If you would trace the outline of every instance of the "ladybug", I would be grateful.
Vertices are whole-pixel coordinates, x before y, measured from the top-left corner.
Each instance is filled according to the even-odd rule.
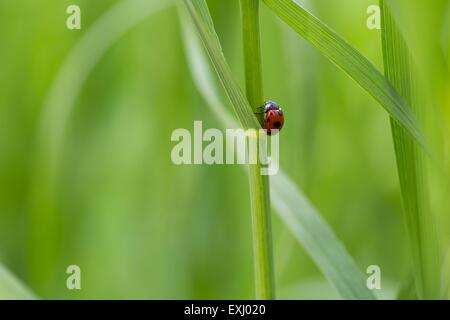
[[[263,106],[259,107],[264,111],[260,114],[264,113],[264,120],[263,127],[267,132],[268,135],[272,135],[272,130],[281,130],[284,124],[284,114],[282,110],[279,105],[274,102],[269,100],[270,101],[265,102]]]

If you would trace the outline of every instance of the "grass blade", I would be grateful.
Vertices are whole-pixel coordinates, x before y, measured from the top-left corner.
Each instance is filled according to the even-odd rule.
[[[408,133],[422,145],[425,146],[425,140],[419,125],[407,102],[399,94],[386,78],[361,54],[334,31],[309,12],[292,0],[263,0],[267,6],[294,30],[318,49],[324,56],[335,64],[352,78],[381,104],[394,120],[400,124]]]
[[[273,256],[272,229],[271,222],[269,178],[265,175],[261,175],[261,166],[259,162],[255,165],[249,165],[249,181],[252,197],[251,201],[254,255],[256,294],[257,299],[273,299],[275,295]],[[259,0],[240,0],[241,8],[243,38],[244,58],[247,98],[255,114],[258,110],[258,107],[263,104],[262,75],[259,22]],[[259,121],[261,122],[263,116],[261,113]]]
[[[391,127],[393,136],[402,195],[406,226],[408,231],[412,257],[412,266],[415,290],[419,299],[435,299],[440,297],[440,266],[438,252],[438,246],[433,217],[429,205],[427,182],[424,166],[424,153],[400,125],[391,119]],[[408,49],[391,14],[390,9],[385,0],[379,0],[382,14],[382,38],[385,75],[409,104],[413,107],[417,114],[421,114],[419,108],[420,104],[415,94],[414,83],[414,76],[412,70],[411,57]]]
[[[366,286],[366,282],[363,275],[352,258],[346,250],[344,246],[318,212],[296,185],[282,172],[271,177],[271,190],[273,199],[276,199],[274,206],[280,217],[296,239],[303,246],[322,273],[330,283],[332,283],[341,295],[343,299],[375,299],[374,295]]]
[[[257,165],[249,165],[249,174],[251,213],[252,220],[256,295],[257,299],[271,299],[274,297],[273,270],[273,260],[270,211],[270,197],[267,177],[261,175],[261,164],[259,159]],[[252,109],[237,83],[232,76],[231,71],[225,59],[217,36],[215,32],[211,17],[205,0],[185,0],[185,3],[198,30],[210,58],[227,94],[231,101],[235,111],[241,124],[244,129],[259,129],[260,125],[257,120]],[[251,94],[251,98],[256,101],[261,99],[260,69],[258,69],[257,80],[259,83],[250,82],[248,87]],[[252,76],[254,70],[247,69],[247,73]],[[257,49],[252,48],[252,55]],[[258,107],[255,103],[254,108]],[[256,135],[255,139],[259,139]]]
[[[257,107],[263,104],[262,74],[260,40],[259,21],[259,0],[240,0],[242,21],[242,22],[245,74],[246,92],[248,100],[255,113]],[[260,119],[262,119],[262,114]]]
[[[32,292],[27,288],[12,274],[0,264],[0,300],[31,300],[36,298]]]
[[[214,28],[206,3],[202,0],[185,0],[185,3],[191,15],[210,58],[222,84],[233,106],[241,125],[244,129],[259,128],[260,126],[248,101],[237,83],[233,77],[230,69],[225,60],[220,43],[214,30]]]
[[[272,205],[276,212],[298,241],[303,247],[330,283],[337,288],[343,299],[375,299],[374,295],[366,286],[364,277],[354,261],[333,231],[322,218],[319,213],[292,181],[280,170],[278,174],[271,177],[271,191]],[[220,97],[216,83],[214,73],[204,52],[190,20],[186,16],[185,12],[180,10],[181,28],[189,66],[195,84],[209,107],[226,128],[236,127],[237,123],[226,109]]]

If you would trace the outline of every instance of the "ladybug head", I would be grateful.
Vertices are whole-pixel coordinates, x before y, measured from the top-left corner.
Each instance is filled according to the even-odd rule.
[[[280,106],[274,102],[270,100],[266,102],[265,101],[264,108],[265,112],[267,112],[271,110],[279,110],[280,108]]]

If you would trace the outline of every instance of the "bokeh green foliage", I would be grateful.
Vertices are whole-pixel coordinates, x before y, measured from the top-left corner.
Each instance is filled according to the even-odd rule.
[[[58,170],[54,172],[38,160],[48,156],[38,137],[42,124],[43,107],[56,75],[71,50],[100,16],[119,1],[77,1],[82,9],[82,31],[70,31],[65,28],[65,9],[72,1],[29,0],[17,2],[0,0],[0,260],[43,298],[253,298],[253,275],[247,178],[237,166],[174,166],[170,160],[171,132],[177,128],[191,128],[194,120],[203,120],[204,127],[220,127],[192,83],[182,44],[177,13],[174,6],[153,15],[129,31],[107,51],[86,80],[65,128]],[[282,132],[280,162],[287,173],[305,192],[330,224],[363,270],[369,265],[376,264],[382,268],[383,288],[378,296],[393,297],[398,286],[408,278],[409,260],[392,139],[387,115],[370,96],[261,5],[261,37],[265,95],[282,105],[286,114],[286,126]],[[437,0],[431,4],[403,0],[394,2],[394,12],[418,62],[433,103],[429,113],[438,125],[430,125],[430,136],[438,156],[431,172],[432,211],[436,216],[443,250],[448,249],[450,226],[448,211],[449,136],[450,112],[449,67],[441,50],[445,42],[445,1]],[[280,298],[332,298],[338,296],[278,219],[274,218],[275,262],[276,282]],[[383,65],[379,31],[366,29],[366,9],[373,1],[350,0],[344,2],[305,1],[309,9],[343,36],[382,71]],[[209,6],[226,56],[236,77],[244,88],[241,39],[238,1],[210,0]],[[82,291],[68,291],[65,287],[65,269],[71,263],[82,267]]]

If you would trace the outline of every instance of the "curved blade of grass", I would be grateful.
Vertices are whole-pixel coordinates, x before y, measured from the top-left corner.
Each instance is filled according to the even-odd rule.
[[[271,234],[270,199],[268,183],[267,177],[261,175],[261,164],[259,160],[257,164],[248,166],[249,170],[250,199],[251,207],[253,241],[256,299],[273,299],[274,295],[272,239]],[[251,106],[232,75],[231,71],[224,57],[219,40],[215,32],[212,20],[205,0],[185,0],[185,3],[192,18],[198,30],[209,56],[228,96],[231,101],[235,111],[241,124],[244,129],[259,129],[260,125],[255,116]],[[254,97],[253,80],[249,87],[252,100],[260,100],[260,97]],[[256,88],[260,93],[260,88]],[[257,104],[252,107],[256,108]]]
[[[248,101],[237,83],[233,77],[230,69],[224,57],[219,40],[214,30],[213,23],[206,4],[203,0],[185,0],[185,3],[191,15],[210,58],[222,84],[225,89],[240,122],[244,129],[255,128],[260,128],[260,125],[257,120]]]
[[[59,246],[61,229],[60,216],[57,211],[55,197],[60,167],[60,158],[64,145],[65,131],[77,99],[89,75],[110,47],[118,41],[129,30],[150,16],[173,5],[173,0],[125,0],[119,2],[97,19],[74,46],[56,74],[43,106],[42,114],[37,131],[36,156],[34,174],[31,193],[29,257],[28,265],[30,281],[38,291],[43,289],[50,278],[60,250]]]
[[[407,102],[399,94],[386,78],[360,53],[334,31],[317,18],[294,1],[292,0],[263,0],[266,5],[286,23],[301,36],[317,48],[325,57],[331,61],[346,73],[379,102],[395,121],[399,123],[407,132],[423,146],[425,147],[425,139],[418,123]]]
[[[411,249],[414,284],[417,295],[420,299],[437,299],[440,295],[440,268],[437,239],[432,211],[430,210],[426,174],[424,166],[424,155],[422,151],[406,131],[396,122],[391,119],[391,124],[403,201],[406,225]],[[409,50],[392,16],[391,11],[385,0],[380,0],[380,6],[382,14],[382,39],[385,74],[405,100],[413,107],[417,114],[421,114],[419,109],[420,105],[414,87],[414,77]]]
[[[270,177],[272,205],[281,219],[293,234],[299,243],[306,251],[327,279],[339,292],[343,299],[375,299],[374,294],[366,287],[365,278],[348,252],[332,230],[322,218],[319,213],[293,182],[280,170],[278,174]],[[214,79],[213,71],[209,64],[207,56],[203,52],[201,45],[189,18],[180,10],[181,28],[188,62],[195,84],[210,108],[226,128],[232,128],[237,126],[236,122],[227,111],[221,101]],[[205,24],[202,20],[196,23]],[[222,55],[217,59],[225,59]],[[232,79],[225,82],[230,83]],[[215,45],[213,42],[208,45]]]
[[[12,274],[2,265],[0,263],[0,300],[29,300],[36,299],[35,295],[27,288]]]
[[[329,282],[333,284],[344,299],[374,299],[375,297],[371,291],[367,288],[365,279],[353,259],[346,250],[344,246],[334,233],[330,226],[325,222],[319,213],[296,185],[281,170],[277,175],[271,176],[271,190],[274,201],[274,206],[280,217],[296,239],[304,248]]]

